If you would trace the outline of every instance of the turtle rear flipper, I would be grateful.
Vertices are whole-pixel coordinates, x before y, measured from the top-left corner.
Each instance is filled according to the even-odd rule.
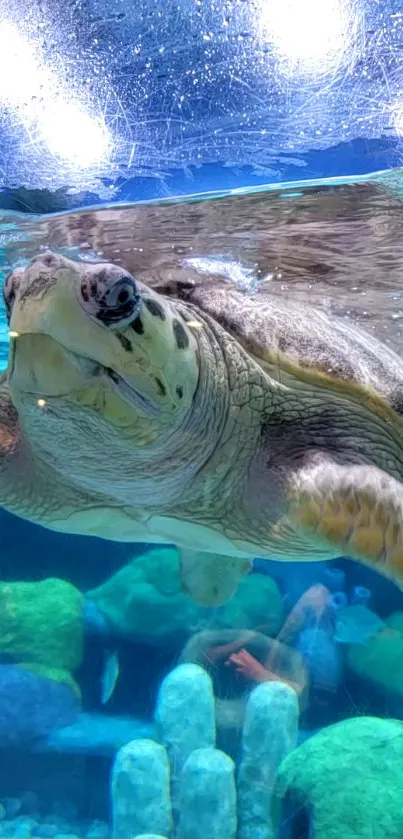
[[[251,570],[251,560],[240,557],[233,557],[184,549],[180,551],[181,581],[183,590],[192,597],[195,602],[204,607],[217,607],[228,601],[235,593],[241,578]]]
[[[403,485],[388,474],[372,465],[341,465],[325,459],[300,470],[292,482],[289,495],[289,514],[294,526],[309,536],[314,543],[335,548],[335,554],[348,555],[374,567],[381,573],[398,581],[403,585]]]

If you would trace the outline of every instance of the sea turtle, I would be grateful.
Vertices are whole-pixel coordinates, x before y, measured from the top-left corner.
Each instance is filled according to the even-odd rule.
[[[292,560],[318,560],[346,554],[369,563],[396,580],[403,579],[403,364],[398,356],[354,325],[264,291],[249,295],[214,277],[200,282],[173,278],[150,287],[139,282],[116,264],[73,261],[46,251],[10,274],[3,287],[10,328],[9,365],[0,383],[0,504],[16,514],[55,530],[129,541],[176,543],[181,549],[183,585],[199,602],[217,604],[230,596],[255,555]]]

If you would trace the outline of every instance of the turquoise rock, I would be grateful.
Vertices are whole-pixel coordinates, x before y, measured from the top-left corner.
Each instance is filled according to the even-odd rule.
[[[6,818],[11,819],[18,815],[21,810],[22,802],[20,798],[14,797],[7,797],[2,799],[2,806],[4,807],[6,814]]]
[[[179,784],[179,777],[181,770],[190,754],[196,749],[215,746],[215,704],[212,681],[203,668],[196,664],[186,663],[178,666],[166,676],[160,687],[155,713],[155,719],[162,741],[166,745],[172,771],[172,781],[171,786],[173,808],[175,812],[178,806]]]
[[[385,839],[400,839],[403,835],[403,813],[402,800],[403,778],[403,722],[394,720],[371,717],[360,717],[346,720],[326,728],[307,740],[285,758],[279,770],[275,791],[275,811],[276,823],[280,821],[282,801],[286,798],[299,809],[303,809],[312,816],[311,830],[316,839]]]
[[[236,806],[235,769],[233,761],[223,752],[213,748],[203,748],[193,751],[187,760],[181,772],[179,802],[179,821],[177,839],[235,839],[236,834],[237,820]]]
[[[183,642],[191,635],[208,627],[220,629],[233,628],[245,629],[264,624],[268,634],[276,634],[282,625],[284,610],[282,597],[276,584],[271,578],[258,574],[249,574],[241,580],[237,591],[228,603],[216,609],[199,606],[182,590],[179,552],[175,547],[156,548],[136,557],[134,561],[126,565],[99,587],[87,593],[86,597],[94,602],[109,621],[114,633],[157,646],[165,646]]]
[[[33,830],[32,835],[36,837],[43,837],[43,839],[53,839],[59,832],[59,828],[54,824],[45,822],[37,825]]]
[[[282,760],[296,746],[298,730],[299,704],[296,692],[290,687],[280,682],[268,682],[261,684],[252,691],[247,702],[242,738],[242,751],[238,777],[238,839],[274,839],[276,832],[272,822],[272,810],[273,788],[278,768]]]
[[[168,759],[165,748],[151,740],[138,740],[129,743],[119,751],[113,767],[111,783],[111,800],[113,816],[113,826],[112,835],[113,839],[130,839],[142,834],[152,825],[163,835],[170,835],[172,824],[172,816],[170,794],[170,773]]]
[[[103,821],[96,819],[91,824],[88,830],[85,835],[85,839],[108,839],[109,835],[109,827],[107,823]]]

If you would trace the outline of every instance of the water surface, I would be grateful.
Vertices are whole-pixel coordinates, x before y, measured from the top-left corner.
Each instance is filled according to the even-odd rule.
[[[89,259],[102,259],[122,264],[143,282],[153,284],[168,277],[187,277],[205,272],[220,273],[247,290],[253,290],[255,283],[264,283],[271,294],[286,297],[325,309],[329,313],[352,319],[399,352],[401,348],[403,309],[403,245],[402,184],[400,170],[378,178],[343,184],[329,182],[308,187],[298,185],[272,190],[198,198],[113,206],[107,208],[51,215],[4,213],[0,219],[0,239],[3,275],[15,264],[28,260],[41,249],[49,248]]]

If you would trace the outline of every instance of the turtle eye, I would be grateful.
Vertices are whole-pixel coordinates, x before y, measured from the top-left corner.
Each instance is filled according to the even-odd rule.
[[[140,308],[140,295],[135,281],[128,273],[117,278],[115,274],[111,274],[106,268],[97,274],[82,279],[80,291],[83,308],[91,315],[106,326],[120,326],[124,322],[130,322],[138,316]]]

